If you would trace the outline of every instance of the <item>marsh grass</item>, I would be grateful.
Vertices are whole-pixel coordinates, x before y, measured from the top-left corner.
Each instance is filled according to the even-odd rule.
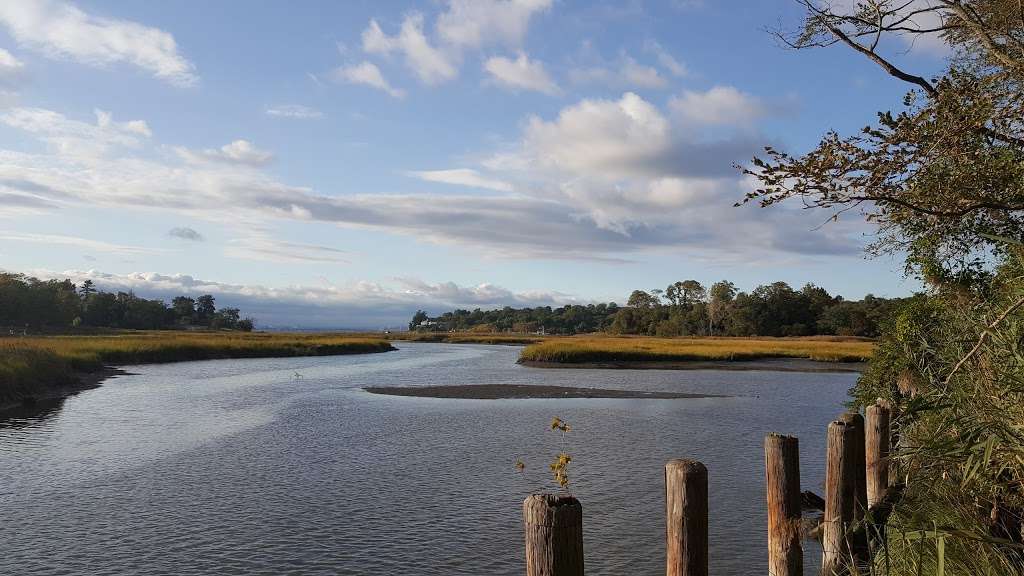
[[[831,362],[865,361],[871,357],[875,343],[866,339],[835,337],[782,338],[668,338],[590,336],[548,340],[528,346],[520,354],[520,361],[560,363],[621,362],[644,362],[727,361],[778,358],[797,358]]]
[[[388,341],[378,338],[337,334],[178,332],[153,331],[149,332],[127,332],[114,335],[94,336],[65,336],[0,338],[0,403],[16,401],[43,393],[48,389],[75,383],[77,372],[93,372],[113,364],[135,364],[230,358],[314,356],[383,352],[394,349]]]

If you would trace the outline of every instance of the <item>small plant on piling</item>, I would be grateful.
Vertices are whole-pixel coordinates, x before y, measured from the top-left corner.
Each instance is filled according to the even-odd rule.
[[[554,459],[549,465],[549,468],[553,479],[558,486],[568,492],[569,481],[568,468],[572,460],[572,456],[565,451],[565,436],[571,429],[570,425],[559,417],[554,417],[550,426],[550,430],[557,430],[560,434],[560,443],[559,450]],[[514,465],[515,469],[524,476],[526,472],[526,465],[521,458],[516,458]]]
[[[568,491],[569,478],[568,473],[568,467],[572,460],[571,456],[565,451],[565,434],[571,430],[569,424],[557,417],[552,419],[551,430],[558,430],[561,435],[561,441],[559,453],[549,466],[555,481],[560,487]]]

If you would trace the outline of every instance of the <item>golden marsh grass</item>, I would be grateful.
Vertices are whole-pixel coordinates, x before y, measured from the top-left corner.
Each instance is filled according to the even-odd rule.
[[[160,363],[193,360],[233,358],[313,356],[383,352],[394,349],[388,341],[380,338],[342,334],[199,332],[176,332],[155,331],[118,333],[112,335],[25,337],[0,338],[0,403],[20,399],[51,387],[74,383],[76,372],[91,372],[111,364]]]
[[[527,346],[521,353],[520,361],[576,364],[596,362],[718,361],[749,360],[775,358],[798,358],[832,362],[867,361],[873,352],[874,343],[863,339],[822,337],[797,338],[673,338],[587,336],[553,339]]]

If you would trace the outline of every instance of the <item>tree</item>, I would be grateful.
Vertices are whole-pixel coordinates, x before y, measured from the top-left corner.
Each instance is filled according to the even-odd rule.
[[[212,295],[201,295],[196,300],[196,318],[198,323],[204,325],[208,325],[216,312],[215,299]]]
[[[193,298],[185,296],[178,296],[172,299],[171,307],[175,318],[175,322],[179,324],[191,324],[196,315],[195,302]]]
[[[745,198],[767,206],[791,199],[829,211],[833,220],[850,211],[858,211],[878,226],[879,238],[870,248],[876,252],[908,252],[907,268],[931,283],[969,285],[986,280],[995,261],[984,254],[1005,252],[1008,246],[1001,238],[1020,239],[1024,218],[1024,106],[1020,88],[1024,79],[1024,37],[1019,0],[935,0],[925,3],[902,0],[860,0],[854,10],[842,11],[815,0],[797,0],[807,12],[802,28],[793,32],[774,32],[785,45],[799,49],[843,44],[910,86],[903,112],[879,112],[877,123],[850,137],[828,132],[815,149],[795,156],[770,147],[744,171],[760,180],[760,187]],[[911,72],[880,52],[887,40],[897,35],[911,39],[940,33],[953,50],[946,72],[935,80]]]
[[[715,327],[722,317],[727,311],[728,307],[734,298],[737,291],[735,285],[731,282],[723,280],[712,285],[709,292],[708,310],[709,326],[709,334],[714,334]]]
[[[634,290],[630,295],[627,301],[627,305],[634,308],[650,308],[658,305],[658,300],[656,296],[642,290]]]
[[[82,299],[82,300],[86,300],[92,294],[96,293],[96,289],[92,280],[90,279],[85,279],[79,289],[79,293]]]
[[[421,310],[417,310],[409,324],[409,331],[415,330],[417,326],[429,319],[428,315],[425,311]]]
[[[883,397],[897,412],[900,442],[892,456],[905,473],[906,489],[887,524],[886,574],[914,573],[942,563],[958,574],[1019,574],[1024,572],[1022,520],[1024,507],[1021,422],[1024,402],[1019,384],[1024,378],[1020,346],[1024,333],[1024,119],[1024,6],[1020,0],[858,0],[850,3],[797,0],[806,13],[802,26],[794,32],[775,31],[780,41],[796,50],[842,44],[910,87],[899,111],[880,111],[876,122],[851,137],[829,131],[811,151],[797,155],[770,148],[743,171],[759,180],[759,187],[744,199],[768,206],[791,200],[826,211],[831,220],[857,211],[877,226],[878,236],[870,251],[906,254],[906,271],[927,281],[928,291],[904,303],[885,323],[876,353],[852,392],[861,406]],[[895,42],[917,39],[938,34],[950,51],[945,69],[937,75],[915,73],[882,51]],[[865,297],[862,310],[837,302],[819,318],[819,327],[831,330],[868,329],[879,308]],[[949,525],[966,538],[949,534],[945,548],[912,545],[898,534]]]

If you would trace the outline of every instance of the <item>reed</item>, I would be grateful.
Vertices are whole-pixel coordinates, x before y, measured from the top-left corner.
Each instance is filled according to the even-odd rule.
[[[528,346],[521,352],[520,361],[575,364],[602,362],[655,362],[716,361],[750,360],[776,358],[798,358],[832,362],[844,362],[865,361],[870,358],[874,348],[874,343],[863,339],[840,338],[683,338],[619,337],[577,337],[548,340]]]

